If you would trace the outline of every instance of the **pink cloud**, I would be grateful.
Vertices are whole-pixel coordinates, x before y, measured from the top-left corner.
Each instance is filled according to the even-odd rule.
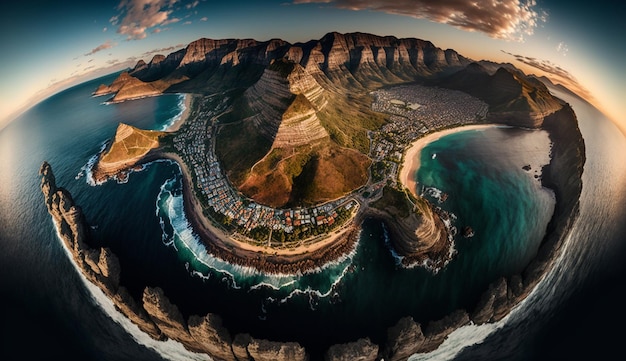
[[[476,31],[484,33],[493,38],[506,40],[523,41],[525,35],[532,35],[539,23],[546,21],[547,14],[537,8],[535,0],[489,0],[485,1],[469,0],[294,0],[293,4],[322,3],[342,9],[379,11],[391,14],[408,16],[446,24],[468,31]]]
[[[174,5],[180,0],[122,0],[117,8],[120,14],[111,18],[111,22],[114,26],[120,23],[116,33],[127,35],[127,40],[136,40],[145,38],[147,35],[146,31],[160,25],[165,25],[179,21],[179,19],[171,17]]]
[[[100,51],[114,47],[116,44],[112,42],[109,40],[106,41],[106,42],[100,45],[93,49],[89,52],[83,55],[88,56],[89,56],[94,54]]]

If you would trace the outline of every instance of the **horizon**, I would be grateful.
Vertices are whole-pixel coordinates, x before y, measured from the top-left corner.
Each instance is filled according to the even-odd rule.
[[[17,71],[5,66],[3,72],[13,71],[4,78],[19,78],[28,70],[29,81],[2,84],[0,98],[10,101],[0,105],[3,116],[0,120],[0,130],[35,105],[55,94],[79,84],[132,67],[140,60],[149,62],[155,54],[167,55],[200,38],[223,39],[253,39],[261,42],[278,38],[293,44],[316,40],[331,32],[347,33],[358,32],[401,38],[416,38],[431,42],[440,49],[453,49],[462,55],[475,61],[485,60],[501,63],[510,63],[528,75],[545,76],[555,83],[563,85],[595,106],[610,119],[626,134],[626,105],[620,100],[624,85],[619,76],[619,53],[625,51],[614,44],[611,52],[618,52],[616,59],[594,59],[595,52],[588,52],[569,38],[582,34],[576,19],[583,15],[598,24],[598,19],[618,19],[620,15],[597,6],[590,9],[578,6],[561,7],[555,0],[536,1],[501,0],[498,4],[512,8],[508,22],[502,19],[501,8],[486,8],[474,14],[471,8],[452,9],[448,1],[440,2],[439,8],[427,13],[408,4],[379,1],[367,6],[348,0],[301,0],[260,4],[242,1],[229,5],[217,5],[207,1],[147,0],[142,11],[135,7],[140,2],[133,0],[121,0],[86,7],[75,4],[71,19],[78,19],[65,24],[65,28],[84,29],[89,36],[62,31],[49,35],[57,46],[59,39],[78,39],[82,46],[69,46],[54,57],[59,59],[56,73],[44,70],[37,74],[28,66],[32,59],[16,64]],[[602,38],[607,30],[583,31],[586,35],[582,42],[603,48],[609,45],[597,39],[593,44],[585,40]],[[23,47],[20,41],[12,41],[5,36],[2,40],[4,48]],[[45,16],[45,5],[38,16],[50,23],[58,21],[54,16]],[[27,14],[27,10],[15,5],[8,13]],[[624,27],[618,23],[606,22],[615,28]],[[430,3],[430,0],[419,0],[418,3]],[[28,89],[15,88],[15,83]],[[292,26],[285,32],[284,24]],[[462,20],[454,14],[463,14]]]

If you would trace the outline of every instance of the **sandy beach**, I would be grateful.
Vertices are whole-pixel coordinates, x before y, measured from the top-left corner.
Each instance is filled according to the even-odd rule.
[[[420,166],[420,156],[421,151],[426,145],[443,137],[452,134],[465,131],[472,130],[486,129],[491,127],[498,126],[497,124],[476,124],[474,125],[469,125],[437,131],[426,135],[413,142],[405,153],[402,166],[399,173],[400,181],[415,196],[417,196],[416,187],[415,175]]]
[[[190,115],[192,102],[195,96],[194,94],[186,93],[182,95],[184,95],[184,105],[185,109],[181,115],[173,124],[166,129],[166,131],[171,132],[177,131]]]

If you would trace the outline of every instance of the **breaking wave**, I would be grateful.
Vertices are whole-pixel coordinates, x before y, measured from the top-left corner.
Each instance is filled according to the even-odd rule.
[[[242,289],[252,292],[264,290],[276,293],[275,302],[281,304],[298,295],[305,297],[328,298],[349,272],[358,248],[358,242],[352,252],[319,268],[299,274],[268,274],[251,267],[232,264],[209,253],[203,244],[200,238],[194,231],[185,214],[183,200],[181,171],[177,174],[163,183],[156,201],[156,214],[161,224],[163,244],[170,246],[176,250],[181,261],[185,262],[191,275],[202,278],[217,277],[221,279],[234,289]]]

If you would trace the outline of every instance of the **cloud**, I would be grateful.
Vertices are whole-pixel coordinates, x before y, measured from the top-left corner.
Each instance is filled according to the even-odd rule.
[[[541,70],[558,83],[561,83],[568,88],[588,100],[593,101],[593,97],[589,91],[579,83],[577,79],[569,72],[561,67],[547,60],[543,60],[532,57],[525,56],[502,51],[504,53],[513,56],[516,60],[536,69]]]
[[[160,25],[166,25],[180,20],[171,16],[174,10],[174,5],[181,0],[122,0],[116,9],[121,12],[110,20],[111,24],[115,25],[120,24],[116,32],[127,36],[127,40],[136,40],[145,38],[147,35],[146,31]]]
[[[402,15],[450,25],[468,31],[476,31],[484,33],[493,38],[523,42],[525,35],[532,35],[536,27],[547,19],[547,13],[537,8],[536,0],[488,0],[482,1],[472,0],[322,0],[294,0],[293,4],[322,3],[342,9],[379,11],[391,14]]]
[[[569,50],[567,46],[564,42],[560,42],[557,46],[556,48],[557,52],[563,55],[564,56],[566,56]]]
[[[192,21],[187,21],[182,24],[184,25],[188,25],[192,24]]]
[[[165,47],[151,50],[151,51],[144,52],[141,56],[142,57],[151,56],[149,55],[157,54],[161,53],[159,54],[169,53],[173,51],[184,47],[186,45],[181,43],[173,46]]]
[[[114,47],[116,44],[112,42],[109,40],[106,41],[106,42],[100,45],[93,49],[89,52],[83,55],[85,56],[89,56],[94,54],[100,51]]]
[[[107,26],[106,28],[105,26],[102,31],[105,32],[108,30]]]
[[[151,32],[153,33],[157,33],[161,32],[161,28],[154,28]]]
[[[187,9],[191,9],[196,7],[199,3],[199,1],[197,0],[192,3],[188,4],[185,6]]]
[[[205,17],[200,18],[200,21],[208,21],[208,19],[205,15]]]

